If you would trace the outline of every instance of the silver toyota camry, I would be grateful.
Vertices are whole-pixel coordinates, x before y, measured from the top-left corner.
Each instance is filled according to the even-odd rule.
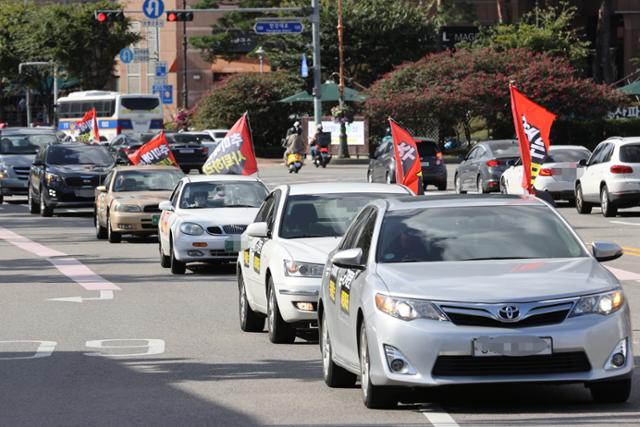
[[[619,245],[594,241],[588,250],[564,219],[549,205],[531,196],[480,196],[476,197],[444,196],[430,199],[413,197],[370,203],[359,213],[325,266],[318,311],[325,382],[331,387],[353,386],[359,375],[365,406],[375,408],[398,404],[399,391],[411,387],[480,383],[517,382],[584,383],[598,402],[623,402],[629,398],[633,363],[629,308],[618,280],[599,263],[622,256]]]

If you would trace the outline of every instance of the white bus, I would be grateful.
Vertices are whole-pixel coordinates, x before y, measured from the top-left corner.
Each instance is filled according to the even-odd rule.
[[[68,135],[77,136],[76,122],[82,119],[85,113],[95,107],[97,115],[100,136],[110,140],[117,135],[123,133],[144,133],[158,131],[163,128],[163,114],[162,107],[158,95],[142,94],[121,94],[117,92],[101,91],[84,91],[82,92],[73,92],[58,100],[58,129]]]

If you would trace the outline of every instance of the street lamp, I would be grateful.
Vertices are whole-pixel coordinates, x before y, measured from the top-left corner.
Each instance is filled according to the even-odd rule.
[[[261,47],[263,46],[259,46],[257,50],[254,52],[258,55],[259,59],[259,66],[260,74],[264,73],[263,72],[263,60],[265,52],[265,50]]]
[[[342,9],[342,0],[338,0],[338,22],[337,27],[338,35],[339,71],[339,103],[340,109],[344,111],[344,90],[345,86],[344,81],[344,66],[343,43],[343,32]],[[340,122],[340,131],[339,140],[340,142],[338,158],[349,158],[346,130],[346,124],[343,117]]]

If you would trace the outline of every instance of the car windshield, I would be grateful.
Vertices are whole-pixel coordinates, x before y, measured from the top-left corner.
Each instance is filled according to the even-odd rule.
[[[51,134],[12,134],[0,136],[0,154],[35,154],[47,144],[57,142],[56,136]]]
[[[491,151],[495,157],[499,158],[508,157],[517,157],[520,155],[519,148],[517,141],[512,142],[510,141],[503,141],[499,142],[493,142],[489,144]]]
[[[168,191],[173,190],[175,186],[184,175],[180,170],[168,166],[166,170],[140,170],[124,171],[118,172],[115,178],[113,188],[113,192],[155,191]]]
[[[284,208],[279,234],[283,238],[293,239],[298,238],[321,237],[339,237],[343,235],[354,217],[369,201],[379,198],[406,196],[406,194],[356,193],[341,194],[297,195],[289,197]]]
[[[428,157],[435,157],[439,151],[439,150],[435,142],[427,140],[419,141],[418,139],[417,144],[418,152],[421,159]]]
[[[51,148],[47,155],[47,163],[53,165],[62,165],[89,164],[99,166],[111,166],[114,162],[113,158],[105,148],[98,146],[83,145],[73,146],[69,146],[59,145]]]
[[[585,160],[589,158],[591,154],[588,150],[584,149],[561,149],[557,150],[551,150],[544,163],[578,162],[583,159]]]
[[[384,263],[460,261],[510,259],[570,258],[587,256],[585,251],[566,225],[551,211],[545,206],[526,206],[506,205],[501,206],[433,208],[390,211],[384,218],[377,249],[377,262]]]
[[[620,161],[628,163],[640,163],[640,144],[630,144],[621,146],[620,151]]]
[[[137,111],[148,111],[153,110],[159,106],[159,99],[154,97],[121,97],[121,104],[125,109]]]
[[[239,182],[230,181],[226,182],[199,182],[187,184],[183,191],[180,203],[180,208],[185,209],[218,208],[255,208],[259,207],[268,194],[266,187],[260,182]]]
[[[166,134],[167,140],[170,145],[181,144],[200,144],[200,139],[197,135],[191,134],[182,134],[176,133],[174,134]]]
[[[224,132],[214,132],[214,137],[220,139],[224,138],[226,136],[227,132],[226,131]]]

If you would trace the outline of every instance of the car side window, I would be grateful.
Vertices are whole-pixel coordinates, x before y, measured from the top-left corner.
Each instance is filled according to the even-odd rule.
[[[368,259],[373,235],[375,228],[375,224],[377,216],[377,211],[373,209],[364,217],[363,224],[354,247],[362,249],[362,259],[365,263]]]
[[[596,148],[586,164],[590,166],[595,164],[600,163],[599,158],[600,158],[603,151],[606,147],[607,144],[602,144],[597,147]]]
[[[474,160],[477,160],[482,158],[487,154],[487,150],[486,149],[482,147],[478,147]]]
[[[471,150],[466,159],[467,160],[471,160],[476,159],[480,151],[480,147],[476,147]]]
[[[269,214],[273,207],[274,203],[274,194],[272,193],[264,200],[253,222],[266,222]]]
[[[615,148],[614,144],[607,144],[607,146],[605,150],[603,150],[602,159],[601,163],[606,163],[610,161],[612,157]]]
[[[174,190],[170,198],[170,199],[172,206],[176,207],[177,205],[180,192],[181,189],[183,184],[182,182],[179,182],[175,189]]]
[[[347,230],[340,246],[340,250],[344,250],[354,248],[359,235],[360,230],[365,223],[366,219],[371,213],[371,209],[365,209],[353,220],[351,224]]]
[[[267,216],[265,222],[267,222],[268,228],[269,230],[273,230],[275,221],[275,217],[277,212],[277,207],[279,203],[281,192],[280,190],[277,190],[273,193],[271,209],[268,211]]]
[[[112,180],[114,176],[114,172],[112,170],[106,177],[104,183],[105,188],[109,191]]]

